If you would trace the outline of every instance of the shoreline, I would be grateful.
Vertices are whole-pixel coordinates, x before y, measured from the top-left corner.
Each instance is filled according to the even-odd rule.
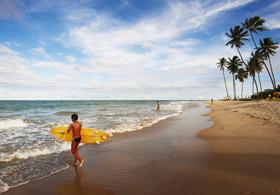
[[[177,111],[176,113],[166,115],[166,114],[163,110],[163,113],[159,114],[156,113],[157,117],[152,117],[151,120],[141,123],[144,125],[141,125],[137,126],[137,129],[133,129],[129,131],[117,133],[112,134],[115,136],[119,135],[117,134],[124,135],[130,132],[135,131],[141,130],[145,128],[149,127],[157,123],[167,119],[171,117],[177,116],[182,112],[182,108],[184,104],[188,104],[190,102],[186,101],[182,102],[183,101],[179,102],[175,102],[173,107],[170,107],[175,110],[174,111],[178,110]],[[17,171],[11,171],[10,172],[8,168],[5,170],[8,174],[2,174],[5,176],[1,179],[8,182],[4,183],[0,183],[1,188],[0,192],[6,191],[7,187],[11,189],[25,184],[30,182],[28,177],[25,177],[25,171],[21,172],[19,168]],[[4,162],[9,164],[5,165],[4,164],[4,168],[8,167],[11,162],[11,166],[19,161],[23,161],[23,163],[28,162],[33,162],[30,164],[36,164],[40,163],[40,158],[45,155],[36,155],[32,156],[33,155],[30,156],[25,158],[13,159],[6,162]],[[65,169],[66,168],[70,166],[66,164],[61,168],[62,164],[58,164],[58,168],[54,167],[50,172],[40,172],[39,177],[35,179],[32,176],[31,182],[34,181],[39,180],[42,178],[48,177],[53,174],[60,171]],[[17,172],[20,178],[18,183],[17,180],[13,180],[12,177],[9,177],[9,173],[10,175],[14,174],[11,172]],[[67,151],[69,150],[62,150],[61,154],[66,152],[68,155]],[[52,155],[53,153],[51,152],[47,155]],[[9,186],[4,184],[8,183],[10,185]],[[32,172],[29,172],[30,175],[32,175]],[[37,163],[37,158],[39,158],[39,159]],[[165,104],[169,104],[168,102]],[[67,111],[63,111],[63,113],[65,112]],[[31,163],[27,163],[25,164],[29,164]],[[62,149],[62,146],[61,148],[58,149]],[[38,173],[38,170],[34,170],[37,171]],[[45,157],[48,158],[48,156]],[[3,173],[5,173],[4,170]],[[23,175],[23,177],[20,176]],[[14,182],[11,181],[16,181]]]
[[[207,104],[203,102],[197,107],[186,109],[178,116],[174,116],[143,129],[115,136],[111,141],[98,145],[86,145],[81,148],[81,155],[86,157],[86,164],[82,170],[72,167],[44,179],[38,180],[9,190],[3,194],[28,194],[32,193],[49,194],[137,194],[212,194],[218,195],[229,194],[280,194],[280,178],[279,158],[280,150],[280,129],[277,123],[278,111],[278,105],[256,102],[216,102],[212,104]],[[262,111],[271,119],[267,120],[263,119]],[[269,115],[271,109],[276,109],[275,113]]]
[[[21,194],[36,193],[40,191],[41,195],[47,189],[48,194],[76,194],[78,189],[84,194],[146,194],[152,192],[159,192],[162,194],[168,194],[167,192],[170,187],[175,190],[182,192],[181,186],[177,189],[176,185],[182,186],[186,185],[184,179],[174,179],[175,184],[170,185],[170,182],[163,178],[168,178],[176,173],[183,178],[187,177],[186,173],[192,172],[193,178],[195,174],[193,170],[198,169],[199,164],[204,167],[204,160],[198,160],[205,157],[205,142],[196,136],[197,131],[210,125],[207,120],[207,117],[201,116],[199,112],[207,112],[203,102],[197,107],[186,108],[179,116],[170,117],[142,130],[127,133],[123,136],[115,136],[111,141],[98,145],[86,145],[81,148],[81,156],[87,157],[85,166],[80,174],[73,166],[67,169],[42,180],[33,181],[27,184],[14,188],[12,188],[3,194]],[[190,130],[187,134],[184,132],[186,125],[190,125]],[[195,116],[190,115],[189,108],[196,112]],[[185,160],[190,162],[190,166],[184,168]],[[188,171],[180,171],[181,168],[188,169]],[[164,180],[158,183],[158,177]],[[166,184],[166,188],[162,188],[162,184]],[[176,130],[177,134],[176,136],[172,130]],[[203,119],[206,123],[199,123]],[[198,150],[203,154],[196,154]],[[194,121],[198,121],[194,124],[190,124]],[[189,146],[198,145],[194,148]],[[185,154],[185,150],[190,151]],[[189,141],[185,142],[187,138]],[[64,188],[66,184],[67,189]]]

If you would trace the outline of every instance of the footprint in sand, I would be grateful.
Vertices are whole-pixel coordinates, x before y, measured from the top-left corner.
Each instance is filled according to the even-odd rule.
[[[243,193],[246,195],[250,195],[255,193],[251,191],[252,192],[247,192]]]
[[[280,192],[280,188],[274,188],[273,191],[276,192]]]
[[[209,189],[209,186],[201,186],[201,188],[205,190]]]

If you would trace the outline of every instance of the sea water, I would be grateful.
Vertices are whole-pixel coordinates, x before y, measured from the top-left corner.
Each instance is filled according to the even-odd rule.
[[[30,181],[46,177],[68,167],[71,160],[71,155],[69,154],[70,144],[63,142],[57,140],[51,136],[49,131],[51,127],[63,124],[68,124],[71,122],[70,118],[71,114],[76,113],[79,115],[79,119],[85,127],[91,127],[106,131],[110,134],[117,133],[123,133],[142,129],[169,117],[177,115],[182,111],[185,101],[160,101],[160,112],[156,111],[156,101],[0,101],[0,193],[5,191],[12,187],[27,183]]]

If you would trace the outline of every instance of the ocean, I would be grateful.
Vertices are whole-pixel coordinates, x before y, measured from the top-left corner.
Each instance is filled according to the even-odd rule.
[[[180,114],[186,101],[160,101],[160,112],[156,111],[156,101],[0,101],[0,134],[1,138],[0,147],[0,193],[6,191],[10,188],[27,183],[31,181],[46,177],[58,172],[69,167],[72,157],[69,152],[70,147],[70,143],[62,142],[57,140],[49,134],[50,128],[57,125],[65,125],[71,122],[70,117],[72,113],[77,113],[84,127],[90,127],[106,131],[110,134],[117,133],[124,133],[141,129],[152,125],[161,120]]]

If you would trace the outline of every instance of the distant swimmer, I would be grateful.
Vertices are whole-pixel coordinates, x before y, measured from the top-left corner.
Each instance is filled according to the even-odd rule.
[[[72,114],[71,119],[72,119],[72,123],[70,124],[68,128],[67,133],[71,133],[69,132],[72,131],[73,138],[71,144],[71,152],[74,157],[74,160],[72,164],[75,165],[78,159],[80,162],[80,167],[82,167],[84,162],[84,160],[79,156],[78,151],[78,147],[81,140],[81,131],[82,125],[78,120],[78,115],[76,114]]]
[[[157,109],[155,110],[160,111],[160,106],[159,101],[156,102],[157,106]]]

